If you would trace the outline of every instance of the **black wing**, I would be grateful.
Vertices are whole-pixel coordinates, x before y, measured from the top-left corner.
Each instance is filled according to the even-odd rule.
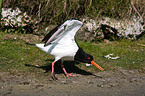
[[[58,29],[60,25],[57,26],[53,29],[43,38],[42,42],[46,43],[50,38]]]

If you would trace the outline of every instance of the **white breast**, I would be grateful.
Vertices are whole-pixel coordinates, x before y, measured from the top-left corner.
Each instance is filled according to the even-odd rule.
[[[74,42],[76,41],[71,40],[73,41],[67,41],[69,40],[65,41],[64,43],[54,43],[44,47],[44,44],[36,44],[37,47],[40,48],[40,49],[48,54],[52,55],[53,56],[57,59],[66,58],[64,59],[68,58],[66,59],[70,58],[68,59],[73,59],[73,58],[75,55],[78,49],[79,49],[76,43]]]

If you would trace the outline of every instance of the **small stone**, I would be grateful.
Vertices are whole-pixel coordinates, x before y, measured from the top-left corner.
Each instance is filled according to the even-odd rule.
[[[88,81],[88,84],[94,84],[94,81]]]
[[[96,85],[99,87],[103,87],[103,85],[101,83],[100,85]]]
[[[37,87],[35,88],[40,88],[45,86],[40,84],[35,86]]]

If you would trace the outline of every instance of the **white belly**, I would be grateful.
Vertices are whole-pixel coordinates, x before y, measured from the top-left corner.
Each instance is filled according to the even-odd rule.
[[[66,44],[59,43],[61,44],[51,44],[45,47],[44,48],[44,44],[36,44],[37,47],[40,48],[40,49],[48,54],[49,54],[55,57],[55,59],[62,59],[60,58],[65,59],[72,59],[70,60],[74,59],[74,57],[78,49],[79,49],[76,43],[74,42],[70,42]]]
[[[69,45],[67,46],[59,45],[60,44],[56,45],[52,50],[51,48],[51,52],[49,49],[48,54],[55,56],[53,57],[58,57],[63,58],[61,57],[66,58],[73,59],[73,58],[76,53],[78,49],[78,46],[76,45]]]

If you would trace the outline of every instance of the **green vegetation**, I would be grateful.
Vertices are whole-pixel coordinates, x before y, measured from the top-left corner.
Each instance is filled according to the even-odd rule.
[[[1,18],[1,14],[2,4],[2,0],[0,0],[0,20]]]
[[[16,35],[18,37],[22,35],[18,34],[20,35],[16,34],[18,35],[14,34],[11,34],[12,37],[8,37],[7,39],[8,34],[3,34],[1,31],[0,34],[0,38],[2,38],[0,41],[0,71],[8,72],[7,71],[14,73],[21,72],[27,73],[28,72],[34,72],[38,69],[36,68],[26,67],[25,64],[36,65],[41,65],[39,64],[45,65],[45,60],[49,58],[46,58],[50,56],[46,56],[46,54],[42,52],[38,49],[33,46],[27,46],[25,43],[25,41],[18,39],[14,39]],[[3,37],[7,37],[5,38],[3,39]]]
[[[0,24],[0,39],[0,72],[7,72],[15,75],[22,74],[30,76],[34,75],[38,77],[41,76],[46,76],[50,75],[51,69],[51,64],[54,58],[54,57],[50,56],[43,52],[39,49],[34,46],[29,46],[25,44],[25,41],[36,42],[40,42],[40,38],[42,38],[45,33],[44,31],[46,27],[50,24],[56,25],[61,23],[68,19],[73,18],[77,18],[82,20],[82,19],[87,17],[92,18],[96,21],[98,18],[105,17],[114,18],[121,21],[129,20],[134,16],[139,16],[140,19],[144,17],[144,11],[145,5],[144,0],[0,0],[0,14],[2,9],[3,8],[12,8],[10,13],[14,14],[14,10],[19,9],[22,13],[20,11],[20,16],[22,15],[27,18],[24,19],[29,22],[26,26],[8,26],[2,25],[2,21]],[[104,71],[118,71],[116,67],[121,67],[125,69],[129,69],[138,70],[141,72],[145,72],[145,35],[137,41],[133,41],[122,38],[117,41],[112,41],[104,42],[106,41],[97,42],[99,41],[93,42],[85,42],[78,40],[78,45],[84,49],[88,53],[92,54],[94,57],[94,61],[104,68]],[[70,68],[75,70],[74,73],[80,73],[82,72],[75,72],[85,70],[84,73],[96,73],[101,71],[94,66],[87,66],[83,63],[78,64],[75,62],[68,62],[70,61],[64,63],[65,67],[66,67],[75,63],[76,64],[70,67]],[[114,60],[105,58],[104,56],[109,54],[114,54],[114,56],[119,56],[119,58]],[[7,14],[8,22],[13,21],[10,17],[14,16],[14,19],[18,18],[18,15],[9,15],[5,12],[2,14]],[[31,17],[30,19],[25,15],[27,14]],[[3,19],[0,17],[0,22]],[[19,19],[19,22],[24,21]],[[58,61],[57,65],[60,64]],[[31,33],[33,34],[26,34]],[[60,73],[62,72],[57,72]]]
[[[43,74],[46,68],[44,67],[49,67],[50,70],[51,68],[51,63],[54,58],[51,56],[44,53],[34,46],[29,46],[25,44],[25,40],[19,38],[24,36],[24,34],[5,34],[4,32],[0,32],[0,71],[9,72],[14,73],[12,74],[21,73],[28,73]],[[127,69],[135,69],[143,71],[145,67],[145,38],[143,38],[138,41],[134,41],[123,39],[119,41],[114,41],[106,43],[106,42],[93,43],[87,42],[78,41],[78,44],[87,52],[93,55],[96,62],[106,70],[104,71],[111,70],[115,70],[115,67],[119,66],[124,68]],[[74,65],[83,70],[94,73],[99,72],[99,70],[93,66],[88,67],[84,64],[83,63]],[[119,56],[120,58],[113,60],[104,58],[105,55],[111,54],[112,52],[115,56]],[[39,66],[44,66],[40,68],[39,67]],[[26,65],[30,65],[31,66],[26,66]]]

